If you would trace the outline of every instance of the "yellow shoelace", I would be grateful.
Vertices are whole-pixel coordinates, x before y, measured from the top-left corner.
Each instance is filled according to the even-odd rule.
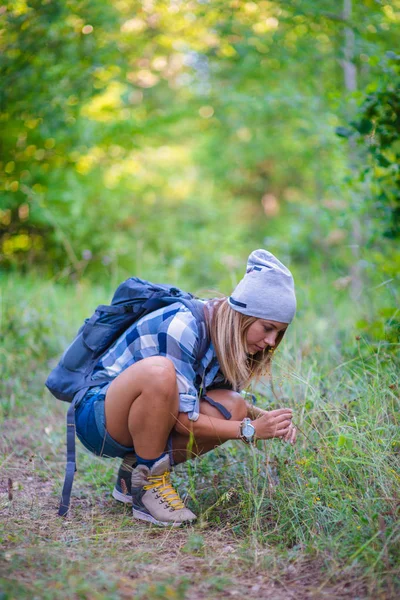
[[[144,486],[144,490],[147,490],[155,488],[164,501],[166,501],[172,509],[176,510],[185,508],[184,504],[177,493],[172,486],[170,482],[170,474],[167,470],[163,475],[155,476],[149,475],[148,478],[149,483]]]

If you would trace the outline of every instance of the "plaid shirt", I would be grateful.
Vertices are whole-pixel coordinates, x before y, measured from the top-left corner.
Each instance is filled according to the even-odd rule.
[[[217,359],[214,348],[211,342],[198,368],[196,368],[197,358],[196,354],[199,331],[196,320],[190,310],[182,304],[178,302],[153,312],[141,318],[124,332],[100,360],[94,370],[93,379],[110,376],[114,378],[131,365],[145,358],[153,356],[164,356],[171,360],[175,367],[180,400],[179,411],[188,414],[189,419],[196,421],[199,416],[200,389],[206,390],[213,384],[223,381],[223,377]]]

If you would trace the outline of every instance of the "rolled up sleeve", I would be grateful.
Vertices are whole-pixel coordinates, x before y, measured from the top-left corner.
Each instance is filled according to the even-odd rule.
[[[199,418],[199,399],[197,390],[195,386],[196,375],[195,366],[197,359],[196,351],[198,344],[198,329],[196,321],[190,311],[180,311],[171,318],[163,322],[158,332],[159,355],[164,356],[172,361],[175,367],[179,394],[179,411],[187,413],[190,420],[195,421]]]

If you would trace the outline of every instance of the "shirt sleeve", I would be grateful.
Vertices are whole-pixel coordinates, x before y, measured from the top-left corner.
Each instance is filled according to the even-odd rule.
[[[176,314],[165,321],[160,325],[157,336],[160,356],[164,356],[172,361],[175,367],[179,394],[179,411],[187,413],[190,420],[196,421],[199,416],[199,396],[195,384],[197,374],[195,369],[197,360],[197,349],[199,341],[199,334],[196,320],[189,310],[180,310]]]

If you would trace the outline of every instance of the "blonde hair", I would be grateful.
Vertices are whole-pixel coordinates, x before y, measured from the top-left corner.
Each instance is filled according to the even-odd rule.
[[[221,370],[227,382],[237,391],[246,388],[252,380],[266,375],[269,371],[273,351],[271,347],[252,355],[247,353],[246,337],[247,331],[257,318],[245,315],[231,308],[226,298],[209,301],[209,324],[211,340],[213,344]],[[276,347],[280,342],[283,336],[283,331],[278,336]]]

